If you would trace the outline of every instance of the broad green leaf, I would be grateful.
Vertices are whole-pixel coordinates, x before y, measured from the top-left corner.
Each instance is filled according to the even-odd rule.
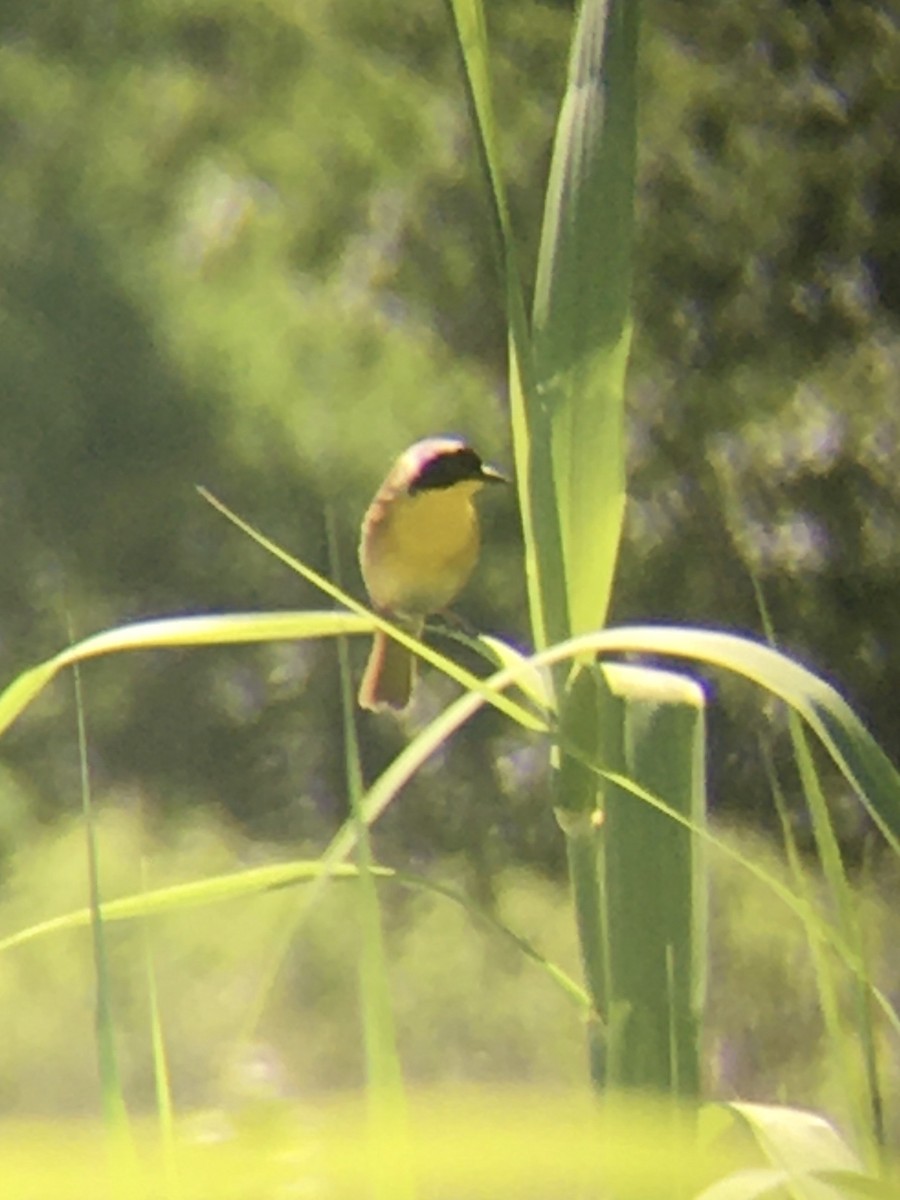
[[[534,365],[539,397],[548,415],[556,499],[558,504],[571,633],[578,634],[605,622],[624,511],[624,387],[630,340],[629,316],[636,128],[636,67],[639,6],[631,0],[584,0],[580,8],[570,58],[568,84],[558,123],[547,192],[534,301]]]
[[[861,1163],[836,1131],[826,1120],[814,1113],[799,1109],[774,1105],[734,1102],[726,1106],[753,1137],[766,1157],[773,1164],[795,1173],[830,1170],[861,1171]]]
[[[699,1094],[701,1072],[700,1061],[707,967],[705,832],[707,806],[705,764],[707,759],[705,701],[702,689],[684,674],[627,664],[610,664],[604,671],[610,695],[604,707],[605,726],[617,732],[599,761],[664,802],[682,821],[678,822],[612,781],[594,778],[603,817],[599,832],[609,1005],[625,1013],[621,1026],[611,1031],[604,1086],[646,1088],[685,1098]]]
[[[855,1197],[888,1197],[893,1194],[888,1183],[867,1175],[856,1156],[828,1122],[816,1114],[794,1108],[761,1104],[733,1103],[726,1106],[742,1128],[752,1137],[768,1166],[740,1170],[718,1181],[701,1193],[696,1200],[850,1200]]]

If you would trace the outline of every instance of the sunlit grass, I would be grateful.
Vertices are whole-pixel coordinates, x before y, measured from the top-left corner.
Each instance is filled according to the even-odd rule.
[[[652,1200],[694,1194],[741,1159],[722,1145],[686,1151],[673,1116],[649,1103],[619,1102],[598,1113],[573,1093],[485,1088],[415,1093],[411,1107],[411,1142],[400,1147],[382,1139],[376,1147],[367,1141],[365,1111],[359,1097],[331,1096],[309,1103],[285,1102],[183,1123],[175,1147],[174,1179],[177,1195],[183,1198],[265,1200],[279,1196],[357,1197],[367,1195],[375,1158],[388,1176],[410,1170],[424,1196],[455,1198],[476,1197],[620,1196]],[[55,1123],[46,1125],[17,1123],[3,1129],[5,1149],[0,1168],[2,1194],[39,1200],[151,1197],[165,1194],[166,1178],[152,1125],[144,1125],[138,1135],[140,1173],[125,1179],[109,1164],[102,1133],[93,1123]]]
[[[358,1096],[334,1095],[311,1102],[283,1101],[181,1123],[170,1163],[163,1163],[154,1127],[141,1123],[137,1135],[139,1169],[126,1173],[109,1161],[102,1133],[91,1122],[17,1123],[5,1127],[0,1183],[4,1195],[40,1200],[177,1196],[185,1200],[266,1200],[282,1196],[360,1197],[369,1193],[375,1163],[386,1180],[413,1177],[421,1195],[450,1200],[524,1200],[574,1196],[623,1200],[735,1199],[783,1196],[890,1197],[889,1182],[868,1176],[835,1131],[819,1118],[749,1104],[702,1115],[699,1137],[686,1141],[683,1115],[670,1105],[611,1095],[599,1109],[585,1093],[483,1086],[477,1089],[418,1090],[412,1097],[409,1139],[399,1143],[384,1138],[374,1145],[367,1137],[366,1113]]]

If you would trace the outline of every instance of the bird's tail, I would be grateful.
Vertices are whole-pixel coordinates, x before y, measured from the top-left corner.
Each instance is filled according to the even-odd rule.
[[[401,710],[406,708],[410,699],[416,676],[416,658],[407,648],[381,630],[376,630],[371,651],[361,684],[358,699],[360,707],[374,711],[389,708]],[[424,622],[403,623],[414,636],[420,636]]]

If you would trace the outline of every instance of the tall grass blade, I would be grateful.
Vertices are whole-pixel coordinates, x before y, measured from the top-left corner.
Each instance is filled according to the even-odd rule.
[[[528,345],[528,329],[520,269],[501,164],[499,129],[493,101],[489,63],[488,37],[482,0],[448,0],[480,161],[487,185],[496,240],[506,287],[511,336],[522,349]]]
[[[853,1048],[861,1059],[863,1079],[861,1083],[853,1066],[858,1059],[848,1046],[848,1039],[836,1018],[833,975],[823,955],[816,953],[816,973],[823,1011],[831,1025],[831,1041],[844,1065],[845,1092],[860,1144],[867,1146],[873,1159],[877,1159],[885,1137],[883,1107],[870,999],[871,989],[864,938],[837,837],[804,730],[794,712],[789,712],[788,723],[795,758],[824,876],[834,902],[841,935],[857,956],[864,969],[865,977],[855,976],[851,982],[855,1012]],[[754,590],[767,639],[771,646],[776,647],[775,630],[760,579],[751,572]],[[797,863],[790,826],[778,793],[774,770],[770,770],[789,857],[793,863]],[[818,944],[813,940],[814,954]]]
[[[103,1109],[107,1124],[117,1142],[121,1140],[121,1150],[127,1143],[128,1120],[116,1052],[106,938],[102,912],[99,860],[88,766],[86,722],[80,672],[76,664],[73,674],[77,724],[82,810],[84,824],[95,987],[95,1030],[97,1042],[98,1067]]]
[[[861,1144],[867,1144],[873,1158],[878,1158],[877,1145],[883,1144],[885,1136],[882,1095],[877,1058],[876,1040],[870,1003],[871,985],[867,948],[854,897],[845,869],[840,848],[806,735],[797,717],[791,712],[789,719],[791,739],[823,872],[834,905],[837,925],[845,942],[853,949],[863,967],[864,975],[854,977],[850,984],[852,989],[854,1042],[857,1046],[863,1073],[862,1088],[855,1079],[850,1079],[847,1097],[851,1110],[850,1115]]]
[[[345,776],[356,840],[358,914],[360,934],[359,983],[366,1063],[372,1195],[387,1200],[411,1200],[416,1189],[408,1165],[410,1161],[408,1117],[401,1065],[399,1059],[381,915],[370,834],[363,808],[364,786],[356,724],[356,703],[346,638],[337,639],[344,744]],[[341,575],[338,542],[330,509],[326,520],[331,574],[340,585]],[[385,1147],[396,1148],[393,1155],[386,1154]]]
[[[814,923],[806,923],[820,1006],[836,1072],[841,1076],[844,1108],[854,1126],[859,1146],[864,1146],[873,1160],[879,1157],[877,1148],[884,1135],[880,1086],[878,1075],[872,1017],[869,1001],[872,984],[861,931],[840,848],[804,730],[795,713],[788,712],[788,726],[797,767],[825,881],[832,897],[842,938],[857,958],[862,969],[849,980],[858,1016],[850,1036],[841,1013],[841,997],[837,967],[828,954]],[[767,754],[766,766],[775,805],[779,816],[786,853],[799,895],[805,895],[812,911],[815,904],[813,890],[797,850],[792,824],[773,762]],[[751,571],[751,579],[768,644],[776,648],[775,628],[759,577]]]
[[[602,625],[606,618],[624,514],[624,393],[630,337],[629,317],[636,124],[637,4],[628,0],[581,0],[570,52],[567,86],[556,129],[538,261],[533,314],[533,368],[539,417],[528,433],[540,439],[544,469],[550,476],[540,495],[531,496],[537,512],[552,504],[561,562],[550,567],[566,592],[542,593],[546,627],[556,640]],[[640,929],[612,926],[630,915],[627,907],[601,900],[608,881],[598,879],[595,838],[586,814],[593,808],[596,779],[585,779],[581,763],[570,758],[566,747],[574,742],[590,762],[608,762],[599,753],[610,713],[600,672],[580,670],[566,686],[559,671],[554,672],[558,691],[566,689],[560,704],[559,771],[555,775],[554,804],[564,814],[569,868],[586,979],[597,1009],[610,1017],[609,1039],[626,1048],[636,1027],[615,977],[619,965],[609,953],[610,939],[639,940]],[[591,1074],[597,1087],[609,1078],[595,1025],[590,1046]],[[618,829],[602,834],[613,857]]]
[[[771,759],[767,754],[766,766],[795,892],[803,901],[809,916],[803,919],[832,1068],[839,1079],[843,1111],[848,1113],[857,1135],[857,1144],[871,1150],[873,1129],[865,1066],[860,1057],[861,1047],[854,1028],[849,1030],[841,1010],[841,981],[846,977],[829,949],[817,919],[810,919],[822,906],[812,878],[799,853],[789,810]],[[873,986],[865,959],[859,956],[860,972],[851,974],[851,985],[867,993]],[[858,954],[859,946],[855,942],[852,949]]]
[[[493,218],[503,272],[509,337],[509,389],[517,487],[524,537],[525,565],[533,639],[539,649],[568,635],[569,630],[561,540],[550,452],[550,431],[546,410],[536,384],[530,330],[526,311],[518,257],[501,165],[498,125],[491,92],[486,24],[481,0],[449,0],[481,163],[491,198]]]
[[[146,921],[141,922],[142,943],[149,1013],[152,1056],[160,1152],[161,1171],[167,1200],[180,1200],[177,1175],[175,1125],[170,1073],[164,1035],[151,933]],[[147,860],[141,860],[141,895],[147,891]]]
[[[577,634],[602,625],[606,618],[624,511],[624,386],[630,339],[630,303],[636,127],[636,67],[639,5],[632,0],[582,0],[571,50],[567,88],[557,127],[546,201],[535,291],[533,323],[535,378],[542,406],[547,411],[568,597],[569,632]]]

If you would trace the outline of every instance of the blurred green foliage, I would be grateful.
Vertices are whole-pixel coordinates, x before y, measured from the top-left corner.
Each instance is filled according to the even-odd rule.
[[[292,939],[289,952],[268,988],[269,968],[304,890],[288,889],[106,926],[112,978],[111,999],[126,1100],[134,1114],[155,1109],[143,935],[151,948],[176,1111],[242,1111],[244,1107],[362,1087],[365,1071],[358,999],[359,921],[353,882],[334,882]],[[405,1077],[411,1087],[532,1084],[549,1094],[585,1084],[583,1012],[578,1005],[506,940],[439,896],[382,886],[392,1001]],[[840,1089],[833,1048],[822,1028],[806,931],[769,890],[729,856],[712,852],[711,984],[703,1061],[708,1097],[780,1100],[822,1109],[840,1120],[850,1099]],[[0,1041],[0,1109],[23,1116],[96,1113],[99,1107],[93,1028],[94,983],[87,929],[52,933],[3,952],[0,974],[0,1026],[15,1033]],[[107,899],[141,891],[141,859],[147,862],[146,888],[157,888],[286,857],[284,846],[263,846],[206,814],[163,824],[135,808],[104,811],[99,821],[101,881]],[[0,938],[85,906],[86,882],[83,829],[73,820],[33,834],[10,859],[0,907]],[[497,910],[506,924],[565,970],[577,972],[578,950],[566,891],[532,873],[505,870],[495,880]],[[900,986],[893,946],[898,878],[882,871],[853,891],[865,924],[872,971],[888,995]],[[740,829],[724,835],[776,880],[788,882],[787,870],[763,841]],[[884,1072],[887,1111],[900,1103],[895,1076]],[[444,881],[463,872],[459,860],[439,863]],[[852,1020],[852,988],[844,993],[847,1021]]]
[[[53,1200],[62,1193],[72,1200],[92,1200],[98,1192],[124,1198],[176,1193],[188,1200],[264,1200],[298,1194],[348,1200],[371,1190],[373,1177],[382,1179],[393,1195],[412,1174],[421,1193],[438,1200],[537,1200],[548,1195],[615,1196],[625,1200],[668,1200],[672,1197],[775,1195],[771,1187],[750,1193],[746,1184],[776,1181],[790,1173],[794,1190],[808,1180],[813,1186],[830,1170],[841,1182],[828,1193],[834,1197],[891,1197],[890,1184],[864,1175],[851,1150],[831,1126],[797,1110],[744,1106],[731,1112],[707,1110],[699,1137],[691,1136],[689,1115],[678,1107],[620,1094],[600,1110],[576,1089],[558,1089],[551,1095],[538,1087],[450,1087],[416,1090],[410,1137],[396,1133],[373,1140],[367,1111],[357,1098],[343,1094],[249,1106],[240,1111],[184,1122],[164,1154],[152,1120],[135,1122],[132,1153],[114,1156],[96,1124],[85,1120],[19,1121],[3,1125],[9,1143],[0,1166],[0,1183],[7,1195],[27,1194],[31,1200]]]
[[[615,613],[759,628],[748,566],[763,584],[781,644],[837,679],[895,761],[900,753],[897,680],[900,624],[892,597],[898,587],[900,490],[892,464],[899,435],[900,183],[893,133],[900,110],[895,80],[900,63],[900,11],[895,3],[839,7],[817,1],[682,5],[663,1],[653,6],[644,43],[644,100],[632,408],[631,521]],[[743,810],[762,801],[747,760],[718,785],[719,798]],[[750,709],[731,704],[730,746],[745,742]]]
[[[354,545],[360,513],[394,453],[424,432],[462,430],[490,457],[506,463],[503,303],[454,47],[442,5],[374,0],[167,4],[9,0],[0,16],[0,550],[0,672],[4,680],[76,636],[141,615],[318,604],[320,599],[220,521],[192,490],[201,481],[292,551],[327,571],[323,514],[332,505],[343,548],[342,574],[360,592]],[[895,150],[900,39],[896,6],[656,1],[648,6],[643,45],[635,358],[631,380],[631,506],[614,616],[759,627],[748,567],[763,581],[783,643],[841,681],[889,752],[900,753],[897,690],[900,483],[892,465],[899,439],[900,175]],[[95,787],[177,814],[199,805],[232,813],[260,838],[320,838],[345,814],[333,650],[286,647],[157,655],[94,665],[84,673]],[[416,859],[464,851],[482,893],[510,863],[558,867],[561,846],[545,802],[539,763],[488,713],[383,823],[381,849]],[[488,14],[514,220],[532,262],[571,16],[568,4],[492,0]],[[53,815],[77,803],[77,759],[61,734],[75,725],[62,684],[5,741],[8,766],[38,812]],[[476,625],[521,639],[525,625],[517,520],[509,497],[486,506],[485,560],[461,607]],[[768,802],[747,749],[745,701],[730,691],[714,779],[719,803],[766,812]],[[402,742],[403,729],[364,722],[366,769],[378,770]],[[434,678],[421,696],[419,716],[450,692]]]
[[[300,927],[269,991],[266,982],[303,890],[290,889],[106,927],[112,974],[112,1004],[126,1098],[137,1112],[154,1107],[148,1007],[142,933],[149,935],[175,1103],[180,1112],[254,1099],[362,1086],[364,1061],[357,997],[360,927],[353,883],[336,882]],[[453,1081],[580,1083],[583,1066],[581,1010],[546,975],[498,936],[476,926],[463,910],[447,901],[395,887],[384,888],[394,1010],[407,1078],[416,1085]],[[45,936],[5,952],[0,993],[0,1018],[17,1031],[0,1046],[0,1108],[19,1113],[95,1111],[97,1094],[93,1023],[94,981],[87,929]],[[141,857],[147,861],[147,888],[198,879],[285,855],[285,847],[263,847],[206,815],[157,828],[136,808],[105,811],[99,822],[101,882],[106,899],[141,891]],[[84,830],[73,821],[57,823],[11,857],[0,912],[0,937],[85,905]],[[510,925],[574,969],[577,957],[565,894],[554,885],[512,873],[504,880],[501,912]],[[461,869],[446,861],[444,878]]]

